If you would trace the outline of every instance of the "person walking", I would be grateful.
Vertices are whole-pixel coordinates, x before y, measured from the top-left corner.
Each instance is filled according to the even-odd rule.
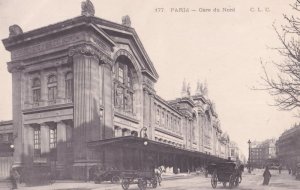
[[[282,166],[280,164],[278,170],[279,168],[279,174],[281,174]]]
[[[265,168],[265,170],[263,174],[264,180],[263,181],[263,185],[268,185],[271,177],[271,174],[267,165]]]
[[[18,189],[17,184],[19,180],[20,176],[18,172],[15,168],[12,168],[10,172],[10,177],[12,185],[12,189]]]

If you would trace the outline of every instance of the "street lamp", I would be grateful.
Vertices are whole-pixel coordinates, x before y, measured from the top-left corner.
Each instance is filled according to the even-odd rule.
[[[249,138],[248,142],[249,146],[249,150],[248,163],[248,173],[251,173],[251,169],[250,171],[251,167],[250,169],[250,163],[251,149],[251,142]]]

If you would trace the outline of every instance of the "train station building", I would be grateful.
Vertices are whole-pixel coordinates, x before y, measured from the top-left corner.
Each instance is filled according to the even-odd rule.
[[[158,95],[154,87],[159,76],[151,60],[131,23],[129,16],[123,16],[121,24],[108,21],[94,16],[95,10],[91,2],[88,0],[82,3],[82,11],[81,16],[30,31],[24,33],[18,25],[9,26],[9,37],[2,41],[7,51],[11,52],[11,60],[8,64],[8,70],[12,76],[13,102],[12,135],[14,147],[13,165],[22,167],[26,165],[45,164],[58,172],[61,178],[87,179],[89,168],[96,165],[104,168],[131,169],[150,169],[159,165],[164,165],[173,168],[174,172],[182,172],[191,171],[210,162],[217,162],[227,159],[229,155],[229,137],[222,132],[219,119],[214,105],[207,95],[207,88],[204,84],[198,83],[195,92],[191,94],[190,85],[183,81],[181,96],[174,100],[165,100]]]

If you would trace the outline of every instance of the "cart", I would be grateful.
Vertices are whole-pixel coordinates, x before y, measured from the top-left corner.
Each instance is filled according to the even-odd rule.
[[[230,189],[234,187],[238,186],[241,181],[239,169],[236,169],[236,164],[232,162],[222,162],[224,163],[219,163],[214,166],[214,170],[211,177],[211,184],[213,188],[216,188],[218,182],[223,184],[223,185],[225,188],[228,182],[228,184]]]
[[[104,181],[112,181],[110,182],[116,184],[121,182],[121,175],[122,171],[118,170],[108,170],[106,171],[100,171],[96,172],[95,177],[94,175],[93,179],[96,184],[98,184]]]
[[[124,190],[128,190],[130,185],[133,184],[137,184],[140,190],[144,190],[148,187],[156,188],[157,186],[157,178],[154,172],[155,171],[128,171],[122,173],[122,180],[121,185],[123,189]]]

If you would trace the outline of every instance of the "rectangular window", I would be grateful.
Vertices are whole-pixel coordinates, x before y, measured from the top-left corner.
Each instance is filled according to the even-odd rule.
[[[57,96],[57,87],[55,86],[53,87],[49,87],[48,90],[48,100],[51,100],[49,101],[54,100],[55,100]]]
[[[41,155],[41,146],[40,142],[41,144],[40,133],[40,128],[35,128],[34,131],[34,157],[40,157]]]
[[[124,83],[124,69],[121,67],[119,67],[118,77],[119,81],[119,82]]]
[[[33,102],[39,102],[41,98],[41,90],[39,89],[33,89]]]
[[[57,144],[57,129],[55,128],[50,128],[50,136],[49,141],[50,139],[49,146],[50,144],[50,149],[55,149]]]

